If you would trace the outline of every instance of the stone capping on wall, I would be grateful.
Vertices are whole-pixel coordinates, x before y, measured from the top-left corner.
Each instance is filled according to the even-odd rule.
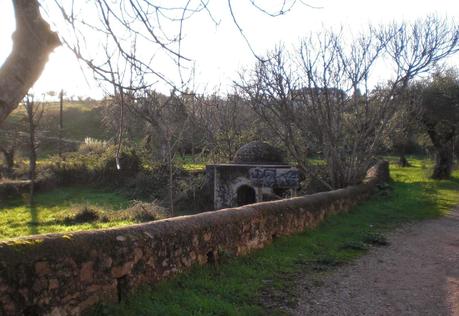
[[[189,269],[192,265],[213,263],[221,253],[242,255],[271,243],[274,237],[297,233],[316,226],[330,214],[346,211],[373,192],[379,183],[389,181],[388,161],[381,161],[371,168],[362,184],[333,191],[271,202],[266,202],[233,208],[117,228],[61,234],[48,234],[12,239],[0,242],[0,315],[78,315],[99,302],[116,302],[123,299],[130,291],[142,284],[150,284]]]

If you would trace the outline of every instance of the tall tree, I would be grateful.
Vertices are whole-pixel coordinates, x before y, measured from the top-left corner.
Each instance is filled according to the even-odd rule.
[[[422,109],[422,122],[431,140],[436,152],[435,167],[431,178],[438,179],[446,179],[450,177],[452,170],[454,159],[454,138],[457,134],[459,130],[459,76],[457,72],[453,70],[449,70],[444,73],[438,72],[433,75],[430,81],[428,81],[422,91],[422,99],[421,103]]]

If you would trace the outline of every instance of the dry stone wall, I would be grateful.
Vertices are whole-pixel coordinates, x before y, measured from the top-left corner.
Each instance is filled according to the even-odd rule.
[[[369,170],[367,177],[362,184],[338,190],[278,201],[259,203],[237,208],[227,209],[113,229],[78,232],[70,234],[51,234],[19,238],[0,242],[0,315],[79,315],[98,302],[116,302],[123,299],[131,290],[142,284],[151,284],[186,270],[196,264],[204,264],[215,261],[221,253],[242,255],[271,243],[275,236],[294,234],[316,226],[330,214],[346,211],[370,194],[380,182],[388,181],[388,162],[380,162]]]

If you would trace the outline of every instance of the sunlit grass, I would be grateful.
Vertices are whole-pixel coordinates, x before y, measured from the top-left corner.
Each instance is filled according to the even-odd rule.
[[[67,217],[83,207],[87,207],[96,210],[102,214],[113,212],[127,207],[129,203],[128,199],[118,194],[85,187],[74,187],[72,188],[63,188],[43,193],[38,193],[36,196],[34,206],[30,208],[26,202],[27,198],[26,194],[22,199],[16,199],[8,202],[4,205],[0,205],[0,239],[10,238],[35,234],[51,233],[75,231],[126,225],[133,222],[126,220],[115,220],[107,222],[97,221],[89,223],[71,224],[66,224],[63,220]]]
[[[204,170],[206,165],[203,163],[186,163],[182,165],[183,169],[189,172],[203,171]]]
[[[316,275],[318,270],[328,269],[350,261],[364,254],[369,246],[370,240],[384,239],[383,234],[388,230],[407,222],[438,217],[444,214],[459,202],[459,172],[455,171],[452,180],[436,181],[428,179],[430,164],[419,160],[411,160],[413,166],[406,169],[391,165],[393,182],[389,190],[380,191],[368,201],[361,204],[349,213],[332,216],[316,229],[292,236],[279,238],[271,245],[246,257],[228,258],[216,266],[195,267],[190,273],[183,274],[172,280],[162,282],[151,288],[144,288],[119,305],[99,306],[95,313],[107,315],[250,315],[283,314],[279,309],[273,308],[267,310],[262,303],[266,298],[272,303],[278,301],[284,305],[295,305],[295,279],[301,278],[304,273]]]

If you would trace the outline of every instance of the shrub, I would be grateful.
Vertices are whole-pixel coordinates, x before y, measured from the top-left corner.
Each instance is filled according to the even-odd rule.
[[[128,180],[136,176],[142,169],[142,162],[134,150],[128,148],[123,150],[120,155],[121,170],[117,170],[115,155],[116,157],[116,150],[115,146],[111,146],[99,145],[105,148],[104,151],[95,150],[84,153],[80,152],[66,153],[63,158],[57,156],[53,156],[38,165],[37,172],[37,179],[57,185],[93,184],[102,185],[109,187],[115,187],[124,186]],[[17,171],[18,178],[27,176],[27,165],[23,169]]]
[[[138,173],[136,176],[129,179],[126,184],[126,193],[134,198],[141,199],[155,199],[163,197],[167,194],[168,186],[168,176],[166,171],[156,168],[148,173],[142,172]]]
[[[124,210],[112,213],[110,216],[110,219],[115,220],[128,220],[139,223],[143,222],[147,222],[162,219],[168,217],[165,209],[159,205],[156,201],[150,203],[139,201],[133,201],[131,206]]]
[[[118,185],[123,184],[129,179],[136,176],[142,169],[142,162],[139,156],[137,155],[135,150],[127,148],[120,153],[119,161],[120,169],[117,168],[116,155],[116,150],[115,146],[110,146],[110,148],[104,152],[96,163],[94,169],[95,174],[97,178],[96,181],[106,184]]]
[[[79,209],[73,214],[69,216],[65,217],[63,222],[68,225],[73,224],[89,223],[97,221],[101,218],[98,212],[95,210],[87,206],[84,206],[80,209]]]
[[[85,154],[89,154],[93,153],[97,154],[101,154],[105,152],[108,149],[109,145],[107,141],[99,140],[90,137],[86,137],[84,141],[84,143],[80,144],[78,151],[80,153]]]

